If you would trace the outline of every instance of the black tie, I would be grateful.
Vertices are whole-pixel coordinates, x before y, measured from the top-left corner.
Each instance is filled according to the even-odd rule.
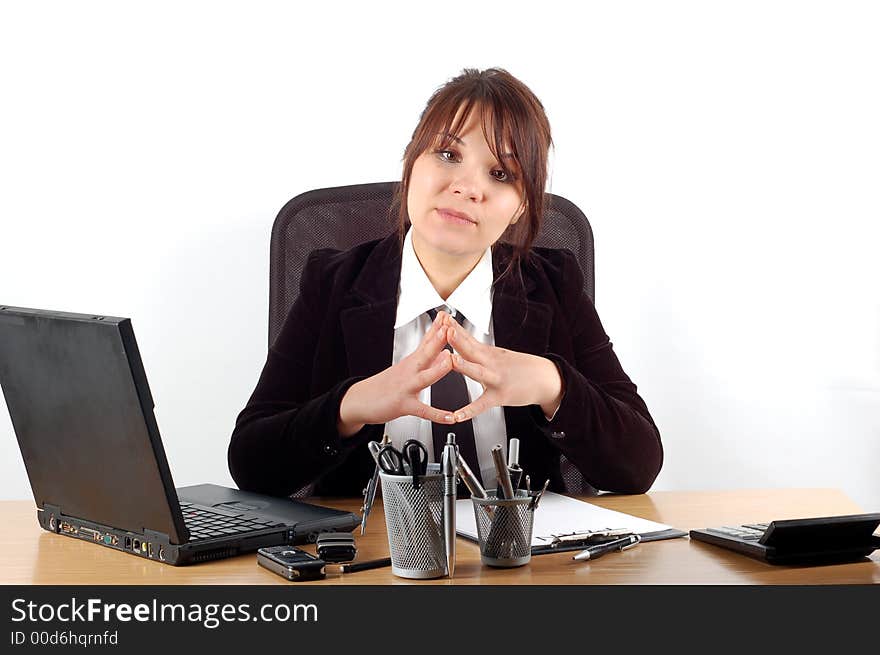
[[[432,422],[432,431],[435,459],[439,461],[447,441],[447,434],[452,431],[455,435],[459,453],[480,481],[481,479],[479,461],[477,456],[472,419],[460,423],[448,424]],[[430,403],[435,408],[447,410],[452,412],[465,406],[470,403],[466,382],[463,375],[458,371],[450,370],[446,375],[431,386]],[[460,312],[456,312],[455,317],[460,325],[465,317]],[[432,321],[436,318],[437,310],[432,309],[427,312]],[[452,347],[447,342],[445,349],[453,353]]]

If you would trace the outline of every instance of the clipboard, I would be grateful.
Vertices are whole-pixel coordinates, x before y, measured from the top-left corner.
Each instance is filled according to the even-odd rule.
[[[592,534],[610,531],[623,531],[639,535],[642,542],[653,541],[687,536],[687,533],[674,527],[605,508],[573,498],[552,492],[545,492],[535,513],[531,546],[533,555],[583,548]],[[470,499],[457,500],[456,517],[456,531],[459,536],[477,542],[478,538],[473,504]],[[571,538],[580,536],[584,539]]]

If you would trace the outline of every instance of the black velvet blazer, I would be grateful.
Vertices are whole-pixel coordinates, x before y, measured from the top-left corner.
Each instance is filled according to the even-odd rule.
[[[302,275],[300,293],[268,355],[255,390],[236,422],[227,454],[231,475],[241,489],[281,496],[288,495],[316,480],[315,495],[360,496],[375,467],[365,442],[381,439],[384,425],[367,425],[353,437],[342,439],[335,428],[341,399],[350,386],[391,366],[401,255],[395,232],[385,238],[364,243],[347,251],[320,249],[310,254]],[[536,485],[550,478],[550,490],[566,491],[560,469],[560,453],[573,462],[589,484],[600,490],[624,493],[641,493],[648,490],[661,468],[663,452],[659,433],[636,387],[622,369],[590,299],[583,293],[583,278],[578,262],[570,251],[533,247],[533,263],[521,265],[524,288],[514,274],[496,282],[510,258],[511,246],[498,242],[492,249],[495,283],[492,317],[496,347],[548,357],[560,367],[566,393],[552,422],[548,422],[539,406],[503,407],[508,435],[521,439],[520,465]]]

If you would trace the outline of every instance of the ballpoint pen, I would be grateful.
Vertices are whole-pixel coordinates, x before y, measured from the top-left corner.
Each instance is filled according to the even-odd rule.
[[[485,490],[468,465],[464,458],[458,453],[457,462],[457,467],[458,473],[462,481],[472,496],[477,498],[484,499],[488,497]]]
[[[472,471],[463,457],[458,452],[457,457],[457,468],[459,477],[470,493],[472,497],[480,499],[488,498],[488,495],[484,488]],[[482,506],[483,510],[491,520],[494,515],[494,508],[490,506]]]
[[[514,495],[519,486],[523,471],[519,464],[519,450],[520,442],[518,438],[511,438],[509,442],[508,469],[511,485],[514,491]]]
[[[622,551],[633,547],[641,541],[641,536],[634,534],[609,542],[589,547],[571,558],[578,561],[594,560],[609,552],[618,551]]]
[[[448,433],[447,442],[443,450],[441,465],[443,475],[444,489],[443,524],[448,574],[450,578],[454,576],[456,525],[455,515],[456,507],[456,490],[457,454],[454,433]]]
[[[498,480],[498,497],[501,499],[513,499],[515,496],[507,467],[503,450],[501,445],[497,444],[491,450]]]
[[[373,441],[368,443],[368,448],[376,464],[373,475],[364,491],[364,496],[365,500],[362,509],[361,535],[365,535],[365,529],[368,517],[374,502],[379,480],[379,474],[380,468],[378,462],[378,453],[382,446],[389,444],[391,440],[389,435],[385,434],[382,439],[381,443]]]

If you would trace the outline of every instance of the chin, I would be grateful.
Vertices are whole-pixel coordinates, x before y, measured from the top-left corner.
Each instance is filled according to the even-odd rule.
[[[441,231],[432,231],[432,233],[423,237],[423,242],[430,247],[435,250],[451,256],[461,256],[474,253],[479,247],[475,239],[461,235],[444,233]]]

